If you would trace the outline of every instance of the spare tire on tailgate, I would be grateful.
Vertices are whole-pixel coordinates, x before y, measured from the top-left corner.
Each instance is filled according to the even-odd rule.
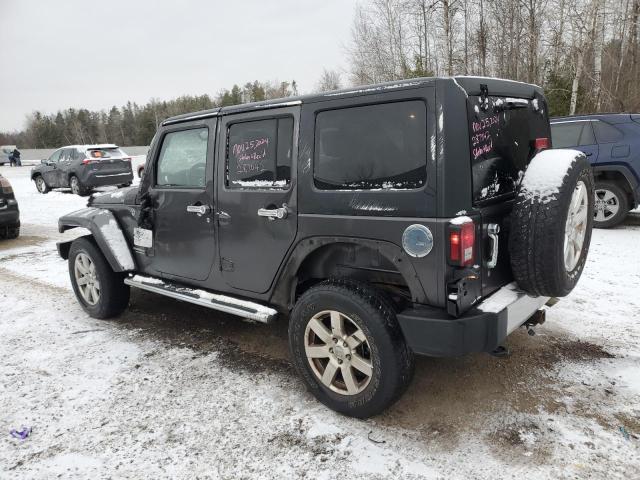
[[[584,267],[590,243],[594,212],[594,181],[590,165],[583,153],[575,150],[560,149],[542,151],[533,158],[526,171],[518,192],[511,216],[511,228],[509,242],[510,257],[513,274],[520,287],[531,295],[559,297],[569,294],[577,283]]]

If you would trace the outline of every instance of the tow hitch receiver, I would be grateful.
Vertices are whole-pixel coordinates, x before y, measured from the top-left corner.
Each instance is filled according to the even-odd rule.
[[[535,332],[534,328],[535,326],[544,324],[546,320],[546,310],[542,309],[538,309],[523,325],[527,329],[527,333],[531,336],[535,336]]]

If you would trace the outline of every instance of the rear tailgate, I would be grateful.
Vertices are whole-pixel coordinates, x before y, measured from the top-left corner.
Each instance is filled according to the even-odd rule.
[[[469,95],[467,102],[472,170],[473,199],[474,207],[480,211],[482,219],[481,251],[482,255],[482,295],[486,296],[513,280],[508,251],[508,243],[510,224],[509,220],[515,194],[527,166],[536,152],[536,138],[551,140],[546,101],[540,93],[532,94],[531,86],[523,86],[521,93],[515,92],[511,82],[508,96],[484,88],[480,95]],[[493,257],[497,249],[497,258]]]
[[[91,172],[97,175],[106,175],[126,173],[131,173],[131,157],[127,155],[119,148],[89,148],[86,152],[86,157],[89,161],[88,167]]]

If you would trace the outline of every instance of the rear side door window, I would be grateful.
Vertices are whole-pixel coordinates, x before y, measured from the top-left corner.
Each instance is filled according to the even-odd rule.
[[[423,101],[411,100],[398,102],[352,107],[319,112],[316,117],[315,138],[314,183],[317,189],[328,190],[418,189],[426,184],[427,133],[426,105]]]
[[[156,186],[163,187],[204,188],[206,181],[206,167],[208,136],[208,128],[195,128],[167,133],[164,137],[157,164]]]
[[[225,184],[227,188],[288,188],[291,181],[291,168],[293,144],[293,130],[294,122],[292,117],[282,117],[243,122],[231,124],[228,128],[226,159],[226,173]]]
[[[554,148],[568,148],[580,146],[592,145],[596,143],[591,125],[591,122],[569,122],[565,123],[556,123],[551,126],[552,134],[552,143]]]

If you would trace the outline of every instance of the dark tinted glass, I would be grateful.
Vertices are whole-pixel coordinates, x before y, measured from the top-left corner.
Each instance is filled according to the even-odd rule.
[[[383,188],[410,189],[422,187],[426,181],[427,142],[426,137],[426,105],[420,101],[401,102],[357,107],[322,112],[317,115],[315,137],[314,181],[318,188],[331,190],[340,189],[378,189]]]
[[[48,161],[53,162],[58,162],[60,158],[60,156],[63,151],[64,150],[59,150],[55,152],[49,157]]]
[[[624,135],[616,128],[611,125],[601,121],[593,122],[595,133],[598,143],[613,143],[622,140]]]
[[[560,123],[551,125],[552,137],[552,143],[554,148],[566,148],[578,146],[580,143],[580,138],[585,122],[571,122],[569,123]]]
[[[291,167],[293,143],[293,118],[289,117],[270,119],[232,124],[229,128],[227,155],[227,178],[226,183],[228,187],[257,188],[282,188],[289,185],[291,177]]]
[[[593,122],[582,122],[583,126],[580,137],[579,144],[580,146],[595,145],[596,143],[595,137],[593,131]]]

